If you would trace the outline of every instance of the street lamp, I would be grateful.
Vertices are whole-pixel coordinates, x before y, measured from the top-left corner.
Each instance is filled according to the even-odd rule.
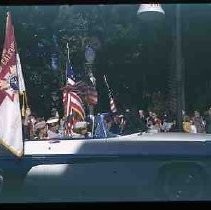
[[[165,13],[160,4],[140,4],[139,8],[137,12],[138,18],[140,19],[144,33],[144,36],[142,36],[143,41],[144,45],[144,55],[143,61],[144,59],[144,66],[142,66],[147,68],[142,68],[142,100],[146,102],[146,106],[148,103],[147,96],[149,96],[152,90],[151,84],[150,84],[148,80],[150,75],[151,69],[153,69],[153,65],[150,59],[152,55],[151,54],[154,50],[151,45],[152,41],[152,35],[154,34],[154,30],[160,25],[159,22],[163,22],[164,17]]]
[[[86,44],[85,51],[85,57],[86,61],[85,66],[86,73],[88,76],[93,86],[96,87],[96,80],[93,74],[93,65],[95,58],[95,50],[88,44],[87,46]],[[90,116],[93,116],[94,114],[94,109],[93,105],[88,105],[89,111]]]
[[[137,14],[141,20],[146,21],[151,20],[155,21],[156,20],[164,19],[163,18],[165,14],[165,13],[161,6],[159,5],[161,4],[140,4],[140,6],[137,12]]]
[[[181,132],[183,129],[183,124],[182,126],[183,120],[183,112],[185,109],[185,99],[184,82],[182,64],[182,46],[181,27],[181,8],[180,4],[177,4],[176,7],[176,39],[175,43],[176,59],[176,77],[177,95],[177,114],[178,128]]]
[[[85,56],[86,60],[89,64],[93,64],[93,63],[95,59],[95,52],[93,48],[89,45],[86,45],[85,50]]]
[[[185,110],[185,102],[184,85],[184,81],[182,67],[182,47],[181,26],[181,11],[180,4],[176,4],[176,26],[175,30],[176,34],[175,43],[175,58],[176,64],[175,69],[175,73],[176,89],[177,87],[176,94],[177,102],[176,115],[178,128],[181,132],[182,130],[183,114],[183,110]],[[141,20],[145,21],[162,19],[164,17],[165,13],[160,4],[141,4],[137,12],[137,14]]]
[[[87,45],[85,49],[85,58],[87,62],[86,65],[87,76],[88,75],[90,80],[94,87],[95,85],[96,87],[96,80],[93,74],[93,65],[95,58],[95,50],[89,45]]]

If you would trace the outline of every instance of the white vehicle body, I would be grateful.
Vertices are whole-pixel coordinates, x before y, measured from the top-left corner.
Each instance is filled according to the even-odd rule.
[[[207,134],[162,133],[153,134],[147,133],[141,135],[137,133],[131,135],[102,139],[61,140],[57,139],[44,141],[25,141],[24,152],[24,158],[14,160],[14,157],[2,153],[1,160],[1,191],[0,202],[67,202],[108,201],[145,201],[188,200],[206,200],[211,199],[211,191],[209,187],[211,171],[211,135]]]

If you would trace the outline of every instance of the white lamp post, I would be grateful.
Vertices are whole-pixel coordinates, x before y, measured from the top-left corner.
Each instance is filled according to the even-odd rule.
[[[86,67],[87,73],[91,82],[94,85],[92,86],[96,86],[96,80],[93,74],[92,68],[93,70],[93,65],[95,58],[95,50],[89,45],[87,45],[85,49],[85,56],[86,62],[87,60]]]
[[[182,64],[182,46],[181,27],[181,13],[180,4],[177,4],[176,7],[176,43],[175,41],[176,47],[175,45],[176,49],[176,72],[175,72],[177,88],[177,117],[178,127],[181,132],[183,129],[183,113],[182,113],[185,109],[185,99],[184,82]]]
[[[175,30],[176,34],[175,47],[175,57],[176,61],[175,72],[175,76],[177,91],[177,117],[178,129],[182,131],[182,126],[183,118],[182,111],[185,110],[185,100],[184,87],[184,83],[182,67],[182,47],[181,26],[181,11],[180,4],[176,4],[176,26]],[[160,4],[141,4],[137,12],[137,14],[141,20],[146,21],[155,20],[159,20],[163,18],[165,14],[165,13]]]
[[[95,52],[93,48],[91,46],[87,45],[85,49],[85,56],[86,60],[89,64],[93,64],[93,63],[95,59]]]
[[[88,44],[85,48],[85,58],[87,62],[85,64],[86,68],[86,72],[91,82],[94,87],[96,86],[96,80],[93,74],[93,65],[95,58],[95,50],[89,45]],[[89,114],[92,119],[94,115],[94,106],[92,105],[88,105],[89,110]]]

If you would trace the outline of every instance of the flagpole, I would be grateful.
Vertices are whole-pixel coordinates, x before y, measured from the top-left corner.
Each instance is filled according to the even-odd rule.
[[[67,41],[67,55],[68,61],[70,64],[70,54],[69,47],[69,43]]]
[[[111,90],[107,81],[107,79],[105,75],[104,76],[104,80],[109,93],[109,95],[113,96],[112,95],[112,90]]]
[[[68,63],[66,63],[66,82],[67,80],[67,71],[70,64],[70,54],[69,45],[68,41],[66,45],[67,49],[67,57]],[[72,115],[73,111],[72,112],[72,107],[70,107],[70,112],[68,109],[67,113],[69,113],[67,117],[70,115]],[[68,95],[68,100],[69,100],[68,104],[70,104],[70,102],[71,98],[69,94]],[[72,133],[72,129],[70,129],[71,131],[70,132]]]
[[[28,101],[26,93],[26,91],[24,91],[24,95],[25,99],[26,108],[29,108]]]
[[[67,51],[67,61],[69,62],[66,62],[66,66],[65,77],[65,83],[67,80],[67,72],[68,66],[70,63],[70,53],[69,49],[69,45],[68,41],[66,45]]]
[[[22,117],[26,116],[25,115],[25,99],[24,95],[21,94],[22,98],[22,107],[21,111],[22,113]]]
[[[73,133],[71,126],[69,129],[68,124],[67,120],[68,118],[68,117],[72,115],[73,113],[72,107],[69,106],[69,105],[71,102],[71,97],[69,93],[66,94],[68,94],[68,98],[66,110],[66,127],[67,131],[66,131],[70,137],[72,135],[72,131]],[[68,79],[67,73],[70,63],[70,53],[69,44],[68,42],[66,43],[67,53],[66,69],[65,72],[65,86],[67,83],[67,77]]]
[[[26,91],[23,91],[23,93],[19,95],[23,96],[22,97],[22,109],[21,110],[23,118],[25,116],[25,112],[28,107],[29,109],[27,94],[26,96]],[[26,104],[26,108],[25,106]]]
[[[104,76],[104,80],[107,87],[109,91],[109,89],[110,89],[105,75]]]

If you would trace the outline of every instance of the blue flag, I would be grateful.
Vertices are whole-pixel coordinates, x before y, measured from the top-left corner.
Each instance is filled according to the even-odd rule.
[[[74,85],[75,83],[75,75],[72,65],[68,64],[70,65],[67,65],[66,74],[67,84]]]
[[[104,115],[102,114],[98,114],[96,117],[95,121],[96,123],[96,127],[94,135],[94,138],[107,138],[107,131],[106,126],[104,122]]]

